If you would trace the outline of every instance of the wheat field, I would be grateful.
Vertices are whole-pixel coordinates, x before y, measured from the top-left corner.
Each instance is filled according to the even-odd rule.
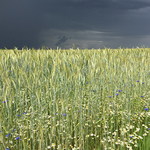
[[[89,150],[150,150],[150,100],[150,49],[142,48],[134,49],[120,49],[76,50],[72,49],[68,50],[25,50],[20,51],[16,50],[0,50],[0,150]]]

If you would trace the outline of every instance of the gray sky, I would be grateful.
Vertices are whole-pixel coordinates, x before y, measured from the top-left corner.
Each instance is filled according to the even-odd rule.
[[[150,47],[150,0],[12,0],[14,1],[6,0],[0,0],[0,49],[5,47],[9,49],[14,47],[21,48],[25,46],[32,48],[39,48],[43,46],[55,49],[57,46],[64,49],[72,48],[74,43],[78,48],[84,49],[88,48],[89,49],[93,48],[97,49],[106,47],[107,48],[120,48],[146,47]]]

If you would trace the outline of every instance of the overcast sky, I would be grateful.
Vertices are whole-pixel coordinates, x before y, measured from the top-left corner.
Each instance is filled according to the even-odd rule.
[[[0,49],[5,47],[9,49],[16,47],[21,49],[22,47],[26,46],[30,48],[39,48],[43,46],[55,49],[55,48],[59,47],[65,49],[72,48],[74,43],[78,48],[84,49],[89,48],[87,49],[95,48],[93,49],[104,48],[120,48],[146,47],[150,47],[150,0],[0,0]]]

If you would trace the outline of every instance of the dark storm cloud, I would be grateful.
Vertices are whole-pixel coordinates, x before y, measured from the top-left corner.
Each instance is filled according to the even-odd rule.
[[[0,0],[0,48],[3,47],[12,48],[15,46],[20,48],[24,46],[33,47],[38,48],[42,46],[48,46],[46,47],[56,48],[56,46],[60,46],[63,48],[70,48],[73,44],[73,43],[79,46],[79,48],[97,48],[107,46],[112,48],[121,46],[125,47],[140,46],[137,44],[144,45],[148,45],[150,37],[150,32],[149,28],[150,24],[150,4],[149,0],[81,0],[21,0],[15,0],[11,1],[7,0]]]
[[[67,7],[80,8],[84,9],[82,8],[91,9],[97,8],[104,9],[109,9],[106,11],[112,10],[112,8],[115,12],[115,8],[117,11],[118,9],[122,11],[125,10],[129,10],[136,9],[145,8],[150,6],[150,2],[147,0],[146,1],[142,0],[121,0],[123,1],[119,0],[54,0],[50,1],[46,1],[47,5],[44,5],[44,2],[43,5],[45,7],[45,11],[48,7],[48,12],[50,11],[49,8],[51,8],[52,4],[56,5],[55,7],[61,7],[59,6]],[[54,7],[52,8],[55,9]]]
[[[0,3],[0,47],[4,47],[4,46],[8,48],[12,48],[15,46],[19,47],[28,46],[32,47],[37,47],[39,46],[38,35],[39,31],[43,28],[42,21],[42,13],[36,8],[36,4],[31,1],[27,0],[24,1],[16,0],[11,1],[7,0],[3,1],[1,0]]]

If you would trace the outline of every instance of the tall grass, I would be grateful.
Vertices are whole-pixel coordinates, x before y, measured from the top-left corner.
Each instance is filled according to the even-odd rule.
[[[103,49],[101,50],[42,50],[38,51],[34,50],[30,51],[26,50],[21,51],[13,50],[1,50],[0,53],[0,137],[0,150],[45,150],[49,149],[54,150],[138,150],[150,150],[150,136],[149,132],[150,128],[150,49]]]

